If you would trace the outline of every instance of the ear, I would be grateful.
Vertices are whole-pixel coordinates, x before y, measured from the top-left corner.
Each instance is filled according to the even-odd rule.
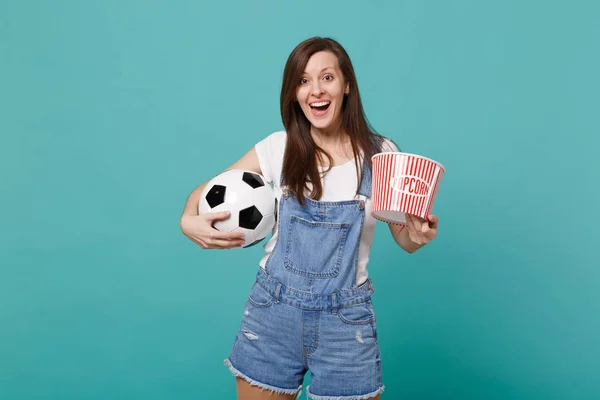
[[[348,95],[349,93],[349,83],[346,83],[345,90],[345,94]]]

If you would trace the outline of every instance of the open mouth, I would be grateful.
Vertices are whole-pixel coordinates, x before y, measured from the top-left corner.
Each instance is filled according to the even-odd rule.
[[[330,101],[322,101],[320,102],[315,102],[310,104],[311,110],[314,115],[324,115],[327,111],[331,103]]]

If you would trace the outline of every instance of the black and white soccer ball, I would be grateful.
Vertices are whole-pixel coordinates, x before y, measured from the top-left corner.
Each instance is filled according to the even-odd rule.
[[[218,230],[227,232],[238,231],[245,232],[245,242],[243,247],[249,247],[260,242],[268,236],[275,226],[277,209],[277,199],[274,191],[264,177],[254,172],[240,169],[230,169],[218,175],[208,182],[201,194],[199,204],[199,214],[228,211],[232,214],[227,220],[215,221],[213,227]]]

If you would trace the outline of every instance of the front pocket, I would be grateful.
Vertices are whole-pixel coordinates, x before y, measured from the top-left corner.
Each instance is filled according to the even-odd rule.
[[[263,308],[269,307],[272,303],[273,299],[272,295],[268,292],[261,286],[257,283],[255,283],[252,288],[250,295],[248,297],[248,302],[256,307]]]
[[[286,269],[299,275],[314,278],[328,278],[337,276],[339,272],[344,248],[350,224],[342,223],[313,222],[291,215],[290,219],[288,237],[286,245],[284,264]]]
[[[366,301],[356,305],[344,307],[339,309],[337,313],[342,322],[352,325],[365,325],[375,321],[375,316],[373,308],[371,301]]]

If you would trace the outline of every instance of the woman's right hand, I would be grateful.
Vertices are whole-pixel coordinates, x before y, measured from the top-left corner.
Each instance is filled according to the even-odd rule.
[[[182,215],[180,222],[180,226],[183,233],[191,240],[204,249],[228,249],[240,247],[245,243],[243,232],[222,232],[216,229],[212,226],[215,221],[224,220],[230,217],[230,213],[227,211],[223,212],[209,213],[197,215]]]

